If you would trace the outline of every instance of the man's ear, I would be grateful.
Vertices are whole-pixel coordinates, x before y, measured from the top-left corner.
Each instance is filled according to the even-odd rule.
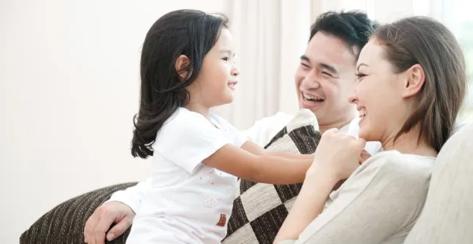
[[[177,57],[175,64],[175,68],[177,73],[179,76],[180,80],[186,80],[189,76],[189,72],[188,67],[189,69],[190,62],[189,58],[185,55],[179,55],[181,56]]]
[[[423,86],[425,82],[425,75],[424,70],[420,64],[414,64],[414,65],[409,68],[409,69],[404,72],[406,72],[406,76],[405,83],[404,85],[402,94],[403,98],[406,98],[414,96],[418,93],[419,93]]]

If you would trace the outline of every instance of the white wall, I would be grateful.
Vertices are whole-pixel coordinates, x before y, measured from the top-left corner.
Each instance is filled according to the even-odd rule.
[[[0,0],[0,193],[2,197],[0,204],[0,243],[16,243],[20,234],[45,212],[64,200],[99,187],[144,178],[149,167],[148,162],[132,158],[129,152],[132,129],[132,116],[138,111],[140,49],[147,30],[156,19],[166,12],[181,8],[195,8],[210,12],[225,12],[230,2],[246,6],[250,1],[233,0],[174,0],[170,1],[152,0],[133,1],[125,0]],[[384,22],[397,17],[419,12],[414,6],[421,8],[426,4],[414,4],[417,0],[402,0],[397,2],[368,0],[301,0],[294,3],[283,0],[279,3],[281,10],[281,59],[281,80],[277,110],[292,111],[296,105],[292,76],[305,47],[309,24],[317,14],[329,10],[365,9],[370,16]],[[267,111],[249,116],[236,116],[247,112],[248,106],[261,108],[261,104],[245,104],[254,98],[249,81],[241,82],[241,91],[237,91],[239,107],[230,107],[230,119],[238,126],[248,126],[256,116],[266,115]],[[249,28],[235,28],[236,39],[241,38],[241,34]],[[269,4],[269,1],[251,2],[251,4]],[[425,12],[437,12],[430,9],[426,8]]]
[[[223,10],[223,1],[217,0],[130,1],[122,0],[51,0],[47,1],[23,0],[1,0],[0,5],[0,194],[3,198],[0,202],[0,243],[17,243],[19,235],[44,213],[57,204],[69,198],[96,188],[116,183],[135,180],[144,177],[149,166],[147,161],[132,159],[129,152],[132,129],[132,116],[138,110],[139,75],[139,59],[141,46],[147,30],[159,16],[174,9],[183,8],[194,8],[212,12]]]

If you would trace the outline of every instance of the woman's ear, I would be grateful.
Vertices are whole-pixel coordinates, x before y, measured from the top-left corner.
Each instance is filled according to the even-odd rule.
[[[176,71],[179,76],[180,80],[186,80],[189,76],[189,68],[190,62],[189,58],[185,55],[179,55],[181,56],[177,57],[175,64],[175,67]]]
[[[417,64],[412,65],[409,69],[405,71],[406,73],[406,78],[405,83],[403,89],[402,96],[405,98],[411,97],[416,95],[422,88],[425,82],[425,74],[423,69],[421,65]]]

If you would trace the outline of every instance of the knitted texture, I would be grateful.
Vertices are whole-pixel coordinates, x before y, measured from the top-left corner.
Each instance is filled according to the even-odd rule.
[[[247,180],[240,180],[240,194],[234,201],[232,214],[229,220],[227,235],[222,243],[226,244],[265,243],[273,243],[275,237],[294,202],[303,184],[279,185],[252,182]],[[280,132],[276,134],[267,146],[265,147],[267,151],[288,152],[307,154],[314,153],[320,139],[320,134],[313,114],[302,111],[292,120]]]

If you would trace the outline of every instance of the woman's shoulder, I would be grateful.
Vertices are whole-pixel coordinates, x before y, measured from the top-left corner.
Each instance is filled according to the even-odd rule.
[[[374,155],[367,160],[353,173],[341,187],[340,191],[346,193],[362,195],[369,199],[382,197],[382,198],[389,201],[393,200],[406,203],[412,203],[408,206],[417,206],[422,200],[426,193],[435,159],[434,157],[426,157],[418,155],[404,154],[397,151],[383,151]],[[336,193],[330,197],[334,198],[340,193]]]
[[[394,150],[380,152],[374,155],[366,161],[360,168],[360,172],[366,171],[370,172],[374,172],[379,176],[391,178],[402,176],[405,181],[429,178],[435,161],[435,157],[424,156],[420,155],[402,153]]]
[[[421,167],[419,168],[428,167],[432,167],[436,157],[402,153],[396,150],[389,150],[385,151],[382,151],[374,155],[369,159],[383,165],[390,165],[407,166],[410,168],[414,168]]]

